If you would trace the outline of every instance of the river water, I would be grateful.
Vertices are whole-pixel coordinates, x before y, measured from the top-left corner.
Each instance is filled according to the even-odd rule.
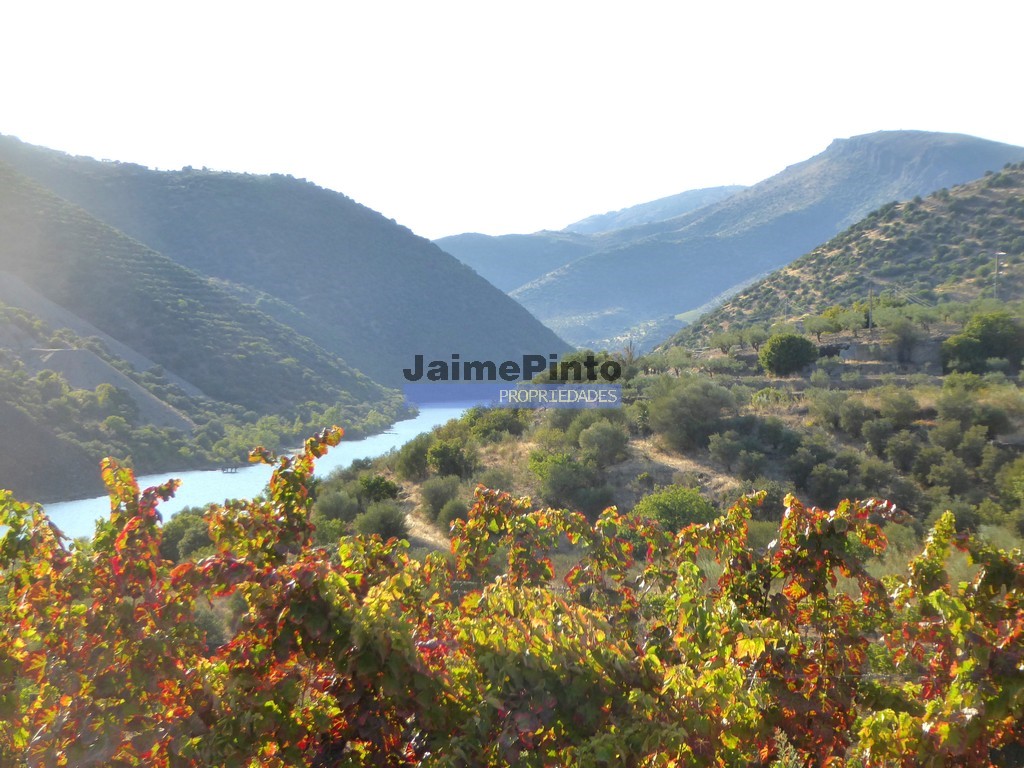
[[[158,485],[173,477],[182,481],[174,498],[158,506],[165,520],[186,506],[202,506],[211,502],[223,502],[227,499],[249,498],[260,493],[270,479],[272,468],[261,464],[243,467],[232,473],[226,473],[219,470],[189,471],[148,475],[137,478],[140,488]],[[323,477],[337,467],[346,467],[358,458],[375,458],[403,445],[416,436],[463,414],[468,409],[466,404],[449,404],[441,406],[421,407],[417,417],[398,422],[387,432],[357,440],[347,441],[343,438],[341,443],[316,462],[315,475]],[[100,497],[46,504],[45,509],[50,518],[69,537],[92,536],[96,520],[109,515],[109,498]]]

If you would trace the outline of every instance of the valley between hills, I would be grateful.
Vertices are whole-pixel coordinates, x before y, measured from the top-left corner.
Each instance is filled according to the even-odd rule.
[[[1018,765],[1024,738],[1024,367],[1024,149],[956,135],[903,131],[849,138],[755,186],[701,189],[582,220],[559,231],[497,237],[459,235],[432,243],[340,194],[288,176],[153,169],[76,157],[0,136],[0,488],[0,618],[17,632],[0,635],[0,705],[16,715],[0,723],[0,763],[26,755],[82,755],[85,764],[237,765],[693,765]],[[398,389],[412,360],[452,360],[608,357],[621,369],[621,408],[539,410],[477,407],[389,452],[314,478],[314,461],[346,438],[381,431],[410,412]],[[159,515],[174,485],[139,490],[131,472],[240,464],[252,456],[276,469],[259,496]],[[113,504],[93,536],[68,541],[32,503],[101,491],[105,484]]]

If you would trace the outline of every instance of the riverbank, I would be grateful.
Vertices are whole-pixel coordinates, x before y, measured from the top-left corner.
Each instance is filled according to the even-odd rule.
[[[272,468],[266,465],[248,465],[228,474],[219,469],[156,473],[139,476],[138,481],[141,488],[157,485],[171,478],[181,479],[181,485],[174,498],[159,505],[165,519],[184,508],[239,498],[250,498],[260,493],[270,479]],[[358,458],[375,458],[400,447],[413,438],[463,414],[469,406],[460,403],[440,406],[426,406],[413,418],[397,422],[386,432],[354,440],[344,440],[316,462],[315,474],[321,477],[340,467],[346,467]],[[105,495],[49,504],[43,505],[50,518],[67,535],[73,537],[93,535],[95,521],[109,513],[109,500]]]

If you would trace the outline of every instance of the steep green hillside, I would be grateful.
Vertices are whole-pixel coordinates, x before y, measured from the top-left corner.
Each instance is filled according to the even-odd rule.
[[[388,392],[291,330],[243,303],[190,270],[132,240],[28,180],[8,166],[0,164],[0,270],[14,274],[44,296],[186,379],[212,398],[261,412],[285,411],[308,401],[352,403],[383,400]]]
[[[353,434],[386,427],[401,412],[400,396],[373,381],[224,288],[119,233],[0,162],[0,423],[4,443],[0,458],[0,485],[28,499],[54,501],[100,491],[96,470],[100,459],[108,455],[130,460],[137,470],[150,472],[237,463],[258,443],[280,449],[329,423],[343,424]]]
[[[985,297],[1015,298],[1024,295],[1024,277],[1019,266],[1024,258],[1024,164],[1017,164],[968,184],[940,191],[924,199],[886,205],[815,250],[746,289],[678,334],[673,343],[700,343],[725,327],[763,325],[820,313],[832,305],[867,300],[869,296],[911,296],[926,303],[952,299],[963,300]]]
[[[571,343],[619,348],[627,336],[641,337],[643,325],[694,310],[718,296],[792,261],[887,202],[908,199],[976,178],[984,173],[1024,159],[1024,149],[959,135],[903,131],[878,133],[836,141],[822,153],[722,201],[675,218],[602,235],[600,249],[563,265],[512,292],[513,296]]]
[[[260,309],[378,381],[399,385],[402,371],[418,353],[430,358],[449,358],[453,353],[501,361],[530,353],[541,354],[565,350],[567,345],[517,304],[437,246],[341,194],[284,175],[262,176],[188,169],[159,173],[136,165],[98,162],[26,145],[10,138],[0,138],[0,158],[100,219],[195,272],[233,284]]]

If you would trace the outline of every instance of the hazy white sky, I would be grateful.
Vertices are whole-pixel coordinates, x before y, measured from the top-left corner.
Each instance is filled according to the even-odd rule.
[[[577,219],[694,188],[757,181],[823,150],[832,139],[885,129],[949,130],[1024,145],[1020,34],[1024,26],[1024,3],[1009,0],[809,2],[592,0],[286,2],[6,0],[0,12],[0,132],[68,152],[168,168],[188,165],[226,170],[290,173],[344,193],[430,238],[472,230],[492,234],[560,228]]]

